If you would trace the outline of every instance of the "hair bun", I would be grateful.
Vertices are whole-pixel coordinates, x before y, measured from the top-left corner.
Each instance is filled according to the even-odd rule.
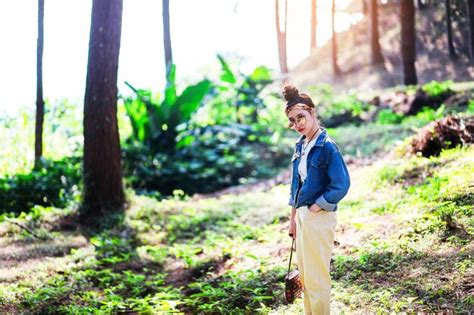
[[[299,92],[297,88],[295,86],[291,85],[288,84],[283,87],[283,95],[286,101],[289,102],[293,100],[299,96]]]

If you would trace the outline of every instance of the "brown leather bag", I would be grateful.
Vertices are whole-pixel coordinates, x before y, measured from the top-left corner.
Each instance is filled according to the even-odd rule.
[[[295,299],[301,296],[303,289],[300,280],[299,275],[299,271],[296,269],[290,272],[293,250],[295,250],[295,240],[293,239],[291,248],[290,252],[290,256],[288,270],[287,274],[285,277],[285,298],[288,303],[293,303]]]

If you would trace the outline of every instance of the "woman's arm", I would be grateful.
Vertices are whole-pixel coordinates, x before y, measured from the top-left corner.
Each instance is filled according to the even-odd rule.
[[[350,177],[346,165],[340,152],[334,143],[334,145],[331,156],[327,170],[327,174],[329,178],[329,183],[324,193],[316,199],[315,204],[319,206],[319,207],[328,211],[335,211],[337,207],[337,203],[346,195],[349,189],[350,185]]]
[[[296,213],[296,208],[292,207],[291,209],[290,218],[290,223],[288,233],[290,237],[295,238],[296,238],[296,223],[295,219]]]

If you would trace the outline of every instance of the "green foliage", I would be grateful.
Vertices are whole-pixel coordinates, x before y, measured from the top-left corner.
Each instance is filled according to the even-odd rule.
[[[432,81],[423,85],[422,90],[427,93],[430,97],[436,98],[444,95],[453,93],[452,89],[453,85],[453,81],[452,80],[448,80],[440,82],[436,81]]]
[[[393,149],[394,145],[401,141],[405,138],[413,134],[412,126],[400,125],[379,125],[376,123],[369,123],[358,126],[350,125],[343,126],[336,128],[327,128],[328,133],[335,141],[343,154],[352,156],[373,158],[379,154],[388,152]]]
[[[288,185],[281,185],[268,190],[244,192],[212,198],[185,198],[178,192],[174,198],[159,201],[143,196],[130,196],[131,204],[124,225],[91,237],[89,244],[59,259],[67,261],[59,271],[50,266],[45,280],[34,286],[25,279],[6,283],[0,290],[3,304],[23,312],[40,313],[108,313],[135,312],[148,314],[181,312],[186,313],[251,314],[284,313],[301,313],[301,300],[289,311],[283,304],[283,281],[287,266],[284,260],[289,248],[287,235],[288,209],[285,204]],[[351,239],[335,235],[342,246],[336,247],[331,266],[333,306],[342,312],[365,310],[383,313],[445,310],[448,304],[456,312],[462,313],[473,307],[464,281],[472,268],[472,258],[469,251],[473,238],[472,188],[464,184],[472,179],[472,147],[442,151],[439,157],[428,159],[417,157],[387,160],[384,167],[374,166],[360,167],[354,178],[358,189],[340,203],[338,221]],[[367,184],[376,179],[380,181],[375,190]],[[35,217],[43,217],[42,210],[35,211]]]
[[[444,104],[439,107],[440,108],[435,109],[428,107],[423,107],[416,115],[412,116],[404,116],[400,114],[393,112],[392,109],[383,109],[378,113],[376,121],[378,124],[385,125],[391,125],[402,124],[406,126],[421,127],[425,125],[434,120],[444,117],[446,109]]]
[[[32,171],[28,174],[21,174],[0,178],[0,213],[14,213],[27,212],[36,205],[46,206],[65,207],[71,200],[80,198],[79,188],[81,177],[81,166],[79,158],[66,158],[59,161],[54,161],[42,160],[40,167]]]
[[[470,100],[468,104],[467,113],[470,114],[474,114],[474,100]]]
[[[192,115],[202,103],[204,98],[211,88],[211,82],[208,80],[204,80],[194,85],[186,87],[180,95],[176,95],[175,72],[175,65],[172,65],[168,73],[167,80],[167,84],[163,99],[158,95],[153,96],[151,91],[134,89],[134,87],[127,83],[130,88],[132,88],[136,95],[134,96],[123,98],[124,104],[132,126],[132,141],[138,141],[146,144],[155,152],[172,152],[175,147],[175,140],[178,132],[177,128],[185,129]]]
[[[125,173],[131,185],[143,193],[154,191],[169,195],[176,189],[181,189],[188,194],[199,192],[209,192],[240,183],[241,180],[248,178],[266,178],[273,175],[286,165],[292,148],[275,145],[269,145],[258,140],[259,133],[248,126],[240,125],[234,125],[224,126],[216,125],[214,126],[198,127],[180,134],[178,141],[177,149],[174,154],[160,153],[153,154],[146,146],[137,143],[133,146],[129,146],[123,150],[124,164]]]
[[[259,117],[261,113],[265,111],[266,107],[264,99],[261,94],[266,86],[272,82],[271,74],[268,68],[261,66],[256,68],[249,74],[245,74],[239,71],[233,70],[231,66],[222,56],[218,55],[218,59],[221,66],[221,73],[218,80],[214,83],[214,87],[209,98],[199,114],[195,121],[199,126],[214,125],[245,124],[259,124]]]
[[[373,106],[359,99],[354,93],[350,93],[338,95],[334,94],[332,86],[328,84],[320,84],[310,88],[310,94],[314,102],[317,106],[317,114],[323,125],[329,128],[333,128],[348,124],[358,124],[363,121],[362,117],[367,112],[371,110]]]
[[[203,281],[191,283],[188,291],[189,297],[185,299],[185,302],[198,312],[227,314],[238,313],[251,313],[258,312],[267,305],[271,305],[275,303],[278,297],[283,294],[283,288],[282,283],[286,271],[284,267],[278,267],[273,269],[267,270],[263,267],[239,271],[229,271],[222,277],[208,281]]]
[[[336,255],[333,261],[334,265],[334,269],[330,275],[335,279],[344,279],[344,281],[352,281],[360,278],[364,276],[364,273],[370,273],[374,272],[383,273],[387,273],[398,267],[398,264],[402,263],[404,259],[403,256],[397,256],[388,251],[374,250],[376,251],[361,251],[358,257],[354,258],[350,256]]]
[[[403,119],[403,115],[396,113],[395,113],[390,109],[383,109],[378,113],[377,118],[377,123],[384,125],[391,125],[400,123]]]
[[[59,160],[66,157],[78,155],[82,145],[82,112],[80,107],[65,100],[61,100],[56,103],[46,101],[45,108],[45,115],[43,129],[43,158],[50,160]],[[20,109],[16,115],[0,117],[0,141],[5,149],[0,151],[0,176],[29,173],[33,166],[34,159],[35,119],[35,112],[31,109]]]
[[[194,86],[189,87],[179,96],[175,97],[174,66],[170,71],[164,99],[158,106],[159,96],[152,96],[150,91],[134,90],[139,97],[125,99],[125,105],[131,119],[134,136],[123,149],[123,158],[128,182],[142,193],[152,193],[156,191],[169,196],[175,189],[180,189],[189,194],[197,192],[209,192],[240,183],[242,179],[267,177],[276,173],[290,154],[288,146],[284,148],[276,142],[282,133],[272,133],[279,128],[272,120],[273,116],[267,110],[263,99],[260,94],[265,86],[272,81],[268,68],[258,66],[250,75],[234,72],[222,56],[218,56],[222,71],[218,82],[213,84],[205,80]],[[210,91],[204,105],[196,114],[192,115],[203,102],[208,91]],[[261,113],[263,119],[257,119]]]
[[[427,107],[423,107],[421,111],[414,116],[410,116],[403,119],[402,124],[407,125],[419,127],[425,126],[427,124],[433,121],[444,117],[446,109],[444,104],[435,110],[435,109]]]

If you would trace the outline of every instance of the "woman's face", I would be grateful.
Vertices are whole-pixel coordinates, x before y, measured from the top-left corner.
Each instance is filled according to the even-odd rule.
[[[288,114],[289,127],[302,135],[309,136],[314,130],[316,126],[316,120],[313,114],[306,110],[302,109],[292,109]]]

